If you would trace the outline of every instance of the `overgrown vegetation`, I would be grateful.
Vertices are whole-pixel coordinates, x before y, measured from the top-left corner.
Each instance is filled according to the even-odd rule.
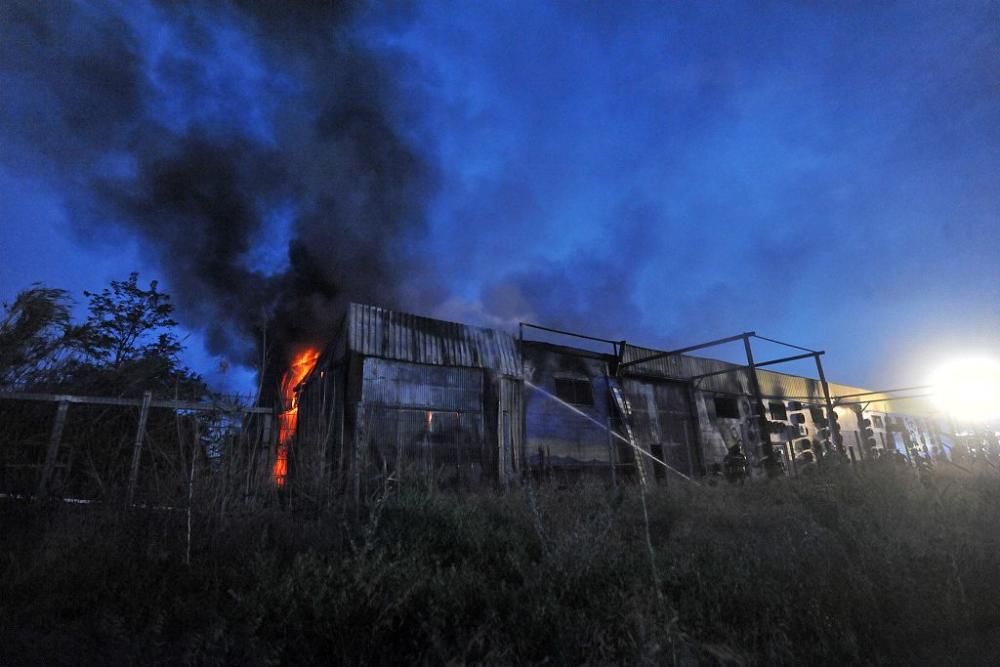
[[[21,292],[11,304],[5,304],[0,323],[0,390],[41,394],[77,395],[118,399],[139,399],[147,390],[160,399],[177,398],[196,402],[210,395],[203,379],[182,364],[178,356],[183,348],[177,334],[170,297],[153,281],[143,288],[134,272],[125,280],[115,280],[99,292],[83,292],[88,304],[82,317],[74,318],[74,302],[68,291],[35,285]],[[46,492],[90,499],[107,499],[124,487],[138,427],[139,409],[128,405],[75,404],[66,411],[50,479],[46,480]],[[207,448],[204,440],[194,445],[193,429],[198,425],[201,435],[218,428],[218,415],[194,415],[153,409],[145,422],[142,464],[147,500],[163,501],[183,494],[188,464]],[[49,454],[49,443],[58,408],[54,401],[0,400],[0,494],[36,494],[42,468]]]
[[[0,510],[0,534],[5,535],[0,571],[0,661],[3,665],[104,663],[357,664],[464,663],[515,664],[859,664],[991,664],[1000,649],[1000,574],[997,570],[1000,480],[991,475],[918,479],[906,468],[853,466],[808,480],[788,479],[737,487],[670,486],[647,493],[649,542],[638,488],[527,488],[505,495],[451,495],[418,488],[401,489],[360,509],[260,511],[242,516],[206,510],[195,515],[191,564],[185,565],[186,537],[180,512],[7,503]]]
[[[100,292],[83,292],[88,302],[86,318],[76,323],[72,316],[73,300],[67,291],[37,284],[19,293],[13,303],[5,305],[0,324],[0,386],[42,391],[96,395],[136,396],[147,390],[163,393],[176,393],[188,398],[201,397],[208,389],[198,376],[179,362],[178,354],[183,348],[178,338],[169,295],[159,290],[155,280],[145,289],[138,283],[138,273],[132,273],[126,280],[114,281]]]

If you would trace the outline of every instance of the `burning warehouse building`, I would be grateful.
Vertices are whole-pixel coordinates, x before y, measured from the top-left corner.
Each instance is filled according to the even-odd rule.
[[[828,455],[854,461],[872,457],[884,450],[909,451],[947,445],[933,419],[889,414],[889,397],[857,388],[759,369],[751,358],[746,366],[689,355],[691,349],[668,352],[570,334],[608,347],[607,352],[529,340],[499,331],[417,316],[351,303],[329,346],[317,355],[314,367],[293,390],[295,437],[281,437],[275,473],[306,477],[347,494],[363,494],[385,479],[422,476],[444,485],[507,485],[524,476],[573,477],[586,474],[648,482],[673,476],[700,477],[722,462],[729,448],[739,444],[752,461],[794,471],[797,463]],[[744,338],[749,355],[749,333],[714,343]],[[819,355],[812,351],[794,358]]]

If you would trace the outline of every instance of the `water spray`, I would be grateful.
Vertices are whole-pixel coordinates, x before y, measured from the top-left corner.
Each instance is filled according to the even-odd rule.
[[[591,422],[610,434],[610,435],[627,444],[635,450],[672,472],[691,483],[700,486],[700,484],[696,481],[640,447],[638,445],[589,415],[544,389],[527,380],[524,380],[525,384],[535,390],[543,394],[557,403]]]

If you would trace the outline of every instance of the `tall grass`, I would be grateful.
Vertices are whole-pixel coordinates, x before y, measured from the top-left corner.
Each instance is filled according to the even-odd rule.
[[[194,514],[189,564],[185,513],[11,504],[0,505],[0,664],[161,663],[297,664],[477,663],[500,664],[791,664],[795,663],[942,664],[993,664],[1000,648],[1000,539],[1000,479],[986,476],[919,480],[904,470],[855,466],[810,480],[788,479],[737,487],[670,486],[647,493],[648,522],[644,520],[639,489],[585,485],[563,490],[540,486],[501,495],[440,493],[410,486],[372,500],[360,513],[337,509]]]

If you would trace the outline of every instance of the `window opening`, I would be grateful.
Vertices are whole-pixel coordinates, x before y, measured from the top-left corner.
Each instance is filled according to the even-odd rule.
[[[590,381],[570,378],[555,378],[555,390],[558,398],[568,403],[575,405],[593,406],[593,394]]]
[[[724,397],[718,396],[713,399],[717,418],[740,419],[739,409],[737,399],[730,397]]]

